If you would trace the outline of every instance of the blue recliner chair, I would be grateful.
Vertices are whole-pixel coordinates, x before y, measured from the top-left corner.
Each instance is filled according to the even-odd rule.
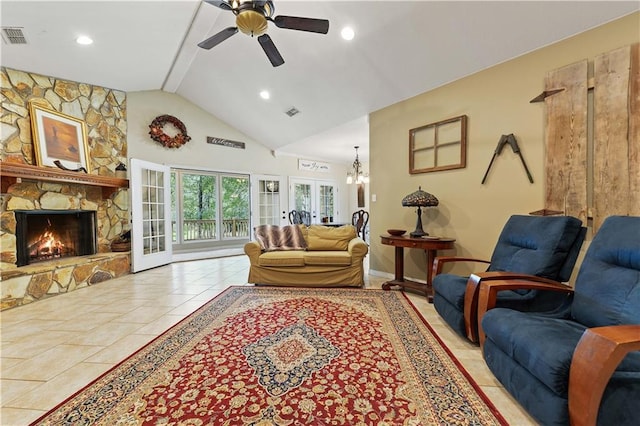
[[[586,234],[586,230],[579,219],[568,216],[534,216],[514,215],[509,218],[500,235],[490,261],[460,257],[439,257],[435,258],[433,274],[434,307],[443,319],[459,334],[466,337],[473,342],[477,342],[477,306],[478,286],[482,281],[532,276],[541,281],[549,280],[568,281],[570,277]],[[566,296],[558,293],[540,292],[533,290],[502,292],[498,299],[498,306],[505,306],[524,311],[544,311],[551,310],[562,304]],[[468,277],[441,273],[444,264],[458,261],[490,263],[487,271]]]
[[[566,292],[566,286],[559,284],[526,282],[521,280],[496,281],[483,283],[480,288],[479,313],[482,317],[481,341],[487,365],[502,384],[535,419],[544,425],[638,425],[640,421],[638,410],[640,402],[640,217],[613,216],[606,219],[591,243],[577,277],[574,291],[566,310],[554,314],[527,313],[503,308],[492,309],[497,293],[524,288],[533,288]]]

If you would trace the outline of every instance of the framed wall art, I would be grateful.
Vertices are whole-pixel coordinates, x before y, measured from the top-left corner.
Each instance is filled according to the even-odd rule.
[[[82,120],[47,108],[32,101],[29,105],[31,118],[32,136],[37,166],[43,166],[56,167],[69,170],[79,170],[83,168],[89,173],[90,167],[86,126]]]
[[[464,115],[428,124],[409,131],[409,170],[411,174],[423,173],[462,168],[466,167],[466,138],[467,116]]]

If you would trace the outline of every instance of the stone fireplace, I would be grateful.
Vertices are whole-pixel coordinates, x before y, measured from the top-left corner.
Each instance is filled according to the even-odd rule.
[[[0,80],[3,97],[1,117],[0,196],[0,261],[1,309],[11,308],[108,280],[130,272],[130,252],[112,252],[111,243],[130,228],[130,212],[128,192],[129,180],[116,177],[115,168],[121,163],[127,164],[126,121],[126,92],[7,68],[0,66]],[[91,173],[75,172],[40,166],[35,161],[28,104],[34,100],[50,109],[81,119],[86,123],[90,166]],[[56,227],[57,231],[50,231],[49,225]]]
[[[97,186],[77,183],[62,183],[45,181],[51,177],[32,166],[2,164],[3,210],[0,216],[0,273],[2,289],[2,309],[17,306],[98,283],[129,273],[130,267],[130,252],[111,252],[110,243],[127,229],[123,226],[128,217],[128,194],[126,189],[116,190],[105,198],[104,189]],[[15,183],[10,175],[16,170],[31,173],[36,170],[45,175],[42,180],[15,178]],[[39,256],[33,252],[37,245],[44,246],[49,244],[49,248],[41,247]]]

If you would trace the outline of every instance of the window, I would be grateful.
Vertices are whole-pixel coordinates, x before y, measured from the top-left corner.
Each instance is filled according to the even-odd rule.
[[[249,238],[250,221],[249,194],[250,189],[248,176],[222,176],[222,195],[223,201],[222,205],[223,229],[222,233],[224,238]]]
[[[249,176],[223,173],[173,169],[171,176],[172,222],[173,243],[184,248],[199,248],[209,246],[213,247],[228,244],[230,240],[240,239],[245,240],[249,238],[250,222]]]

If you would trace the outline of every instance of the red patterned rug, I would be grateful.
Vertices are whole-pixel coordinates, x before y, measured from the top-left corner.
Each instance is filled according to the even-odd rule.
[[[478,425],[507,424],[501,416],[401,292],[393,291],[349,289],[306,289],[231,287],[34,423],[40,425],[129,425],[134,424],[157,425]]]

